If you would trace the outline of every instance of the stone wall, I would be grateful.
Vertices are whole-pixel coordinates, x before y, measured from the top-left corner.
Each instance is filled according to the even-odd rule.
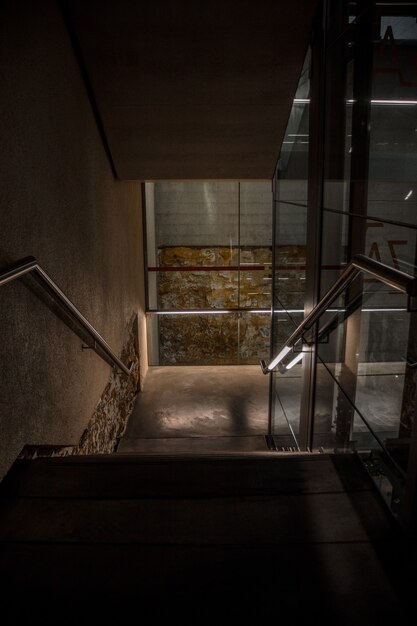
[[[159,315],[159,361],[160,365],[177,364],[257,364],[261,358],[269,358],[270,344],[271,318],[272,249],[266,246],[247,246],[239,249],[222,246],[214,247],[171,246],[158,248],[158,266],[167,270],[157,272],[158,310],[200,309],[206,311],[237,308],[266,309],[267,313],[245,312],[234,312],[219,314]],[[303,308],[305,246],[282,246],[277,253],[277,264],[285,269],[280,269],[280,279],[277,283],[277,292],[285,306]],[[293,330],[293,322],[285,314],[277,325],[277,342],[283,342]]]
[[[131,368],[131,373],[129,377],[117,368],[112,368],[108,382],[98,403],[77,445],[62,445],[58,446],[40,445],[26,445],[18,458],[54,457],[59,456],[98,454],[107,454],[115,452],[120,438],[123,434],[134,406],[137,394],[140,389],[140,362],[138,336],[138,317],[134,315],[127,328],[123,348],[120,358],[123,363]]]
[[[123,434],[136,400],[136,396],[140,389],[140,363],[138,337],[138,322],[136,314],[128,326],[120,361],[131,368],[130,377],[116,367],[112,369],[109,380],[89,422],[81,437],[79,444],[73,450],[72,454],[99,454],[115,452],[120,438]]]
[[[268,247],[246,247],[241,249],[225,247],[181,247],[161,247],[158,252],[159,268],[167,268],[166,272],[159,270],[158,275],[158,309],[221,309],[235,307],[246,307],[269,308],[271,304],[271,277],[272,249]]]

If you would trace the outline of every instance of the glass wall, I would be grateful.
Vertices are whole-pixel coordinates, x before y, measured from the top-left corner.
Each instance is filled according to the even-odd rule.
[[[355,255],[361,254],[414,277],[417,267],[417,38],[417,3],[379,3],[369,0],[354,2],[324,2],[325,12],[312,41],[294,103],[274,181],[274,259],[272,352],[275,356],[309,309],[323,296]],[[402,499],[397,496],[408,468],[410,434],[415,420],[417,379],[417,316],[405,294],[362,273],[332,304],[330,308],[272,375],[271,434],[281,442],[289,431],[295,448],[330,451],[358,451],[380,477],[386,493],[388,473],[391,503]],[[327,36],[322,37],[324,23]]]
[[[362,253],[387,265],[414,274],[416,269],[417,183],[417,73],[414,62],[417,42],[416,5],[364,2],[352,12],[352,4],[346,3],[344,12],[329,13],[331,38],[327,52],[327,85],[325,119],[325,149],[323,198],[321,294],[325,291],[349,259],[356,254]],[[357,380],[356,389],[352,385],[348,393],[355,404],[363,402],[360,382],[366,374],[375,382],[376,370],[383,381],[385,376],[404,381],[415,374],[406,370],[408,344],[413,344],[414,325],[410,325],[411,315],[404,315],[404,296],[395,290],[384,289],[371,299],[366,312],[356,313],[345,329],[345,351],[354,341],[356,360],[349,365]],[[320,351],[326,362],[341,363],[338,344],[335,339]],[[356,288],[358,292],[373,285],[369,278]]]
[[[270,181],[254,182],[181,182],[147,183],[145,187],[146,206],[148,315],[149,360],[151,365],[232,364],[251,364],[269,356],[271,306],[272,224],[272,186]]]
[[[328,4],[329,39],[326,51],[326,91],[322,115],[324,120],[324,151],[321,225],[322,231],[320,296],[324,293],[350,259],[357,254],[362,254],[413,276],[416,272],[417,182],[417,73],[415,62],[417,44],[416,3],[378,3],[367,1],[353,4],[346,2],[343,9]],[[360,304],[317,349],[313,449],[354,450],[364,454],[369,465],[376,464],[380,476],[392,474],[383,486],[386,494],[388,482],[391,501],[400,501],[396,489],[403,481],[407,470],[408,452],[415,411],[416,369],[411,366],[416,362],[417,333],[415,313],[410,312],[407,296],[365,275],[351,286],[334,305],[345,311],[356,300]],[[391,470],[387,469],[386,458],[392,461]]]
[[[417,49],[417,3],[324,1],[325,14],[306,54],[273,181],[254,183],[158,183],[146,185],[148,292],[151,364],[256,363],[277,354],[310,309],[319,301],[354,256],[361,254],[414,277],[417,266]],[[410,435],[415,421],[417,378],[417,314],[405,294],[366,275],[361,275],[335,300],[317,323],[271,376],[270,434],[277,449],[292,449],[359,452],[365,462],[386,477],[390,470],[391,500],[396,502],[408,468]]]

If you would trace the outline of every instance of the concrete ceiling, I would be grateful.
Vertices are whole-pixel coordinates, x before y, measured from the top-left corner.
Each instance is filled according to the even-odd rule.
[[[74,32],[91,86],[118,177],[133,180],[252,180],[272,178],[307,47],[318,0],[66,0],[66,13]]]

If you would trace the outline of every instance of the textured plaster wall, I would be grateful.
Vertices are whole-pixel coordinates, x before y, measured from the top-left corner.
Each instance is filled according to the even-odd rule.
[[[45,0],[41,3],[15,0],[2,2],[0,10],[0,69],[2,88],[0,93],[1,153],[0,268],[27,255],[33,255],[117,353],[121,354],[127,326],[133,314],[139,314],[139,338],[143,337],[143,279],[141,240],[141,192],[139,183],[116,181],[109,164],[80,72],[57,3]],[[25,285],[18,281],[0,288],[0,476],[4,474],[25,444],[78,444],[110,378],[111,368],[91,350],[81,350],[82,342]],[[146,368],[144,348],[141,352],[142,376]]]

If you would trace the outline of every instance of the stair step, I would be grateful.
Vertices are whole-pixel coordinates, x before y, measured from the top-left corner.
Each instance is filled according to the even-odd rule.
[[[373,485],[364,469],[353,455],[265,453],[218,455],[141,455],[123,454],[26,459],[16,461],[0,485],[0,497],[95,498],[144,498],[148,497],[171,498],[180,497],[246,495],[314,493],[373,490]]]
[[[2,501],[0,520],[0,541],[15,542],[126,543],[190,545],[240,545],[335,542],[379,540],[392,536],[393,524],[382,509],[380,501],[371,492],[355,492],[348,495],[344,493],[282,494],[275,496],[246,496],[177,498],[106,499],[20,498]]]
[[[138,454],[149,453],[196,453],[201,454],[212,453],[257,452],[268,451],[266,440],[264,436],[234,436],[228,437],[224,436],[184,437],[148,438],[135,438],[123,437],[120,442],[117,452]]]
[[[195,623],[210,615],[210,621],[224,618],[246,621],[250,611],[254,620],[279,617],[318,621],[343,626],[384,623],[383,617],[399,618],[408,590],[401,597],[396,593],[409,579],[401,537],[394,522],[356,455],[255,453],[218,454],[124,454],[18,459],[0,485],[0,565],[5,601],[2,612],[10,617],[10,623],[30,623],[33,613],[44,624],[56,623],[57,611],[73,606],[88,623],[129,622],[132,611],[147,620],[180,618]]]
[[[402,613],[407,611],[408,605],[399,600],[372,544],[345,543],[284,545],[274,546],[172,546],[113,544],[8,544],[3,549],[4,572],[2,616],[9,605],[10,620],[7,624],[33,623],[52,624],[70,624],[76,612],[76,624],[133,624],[132,615],[137,615],[137,622],[154,623],[162,618],[170,621],[178,619],[183,624],[223,623],[229,619],[231,624],[248,623],[249,618],[255,624],[267,619],[287,620],[291,623],[315,623],[327,626],[368,626],[372,624],[407,624],[413,622]],[[399,577],[404,578],[404,572],[399,568]]]

